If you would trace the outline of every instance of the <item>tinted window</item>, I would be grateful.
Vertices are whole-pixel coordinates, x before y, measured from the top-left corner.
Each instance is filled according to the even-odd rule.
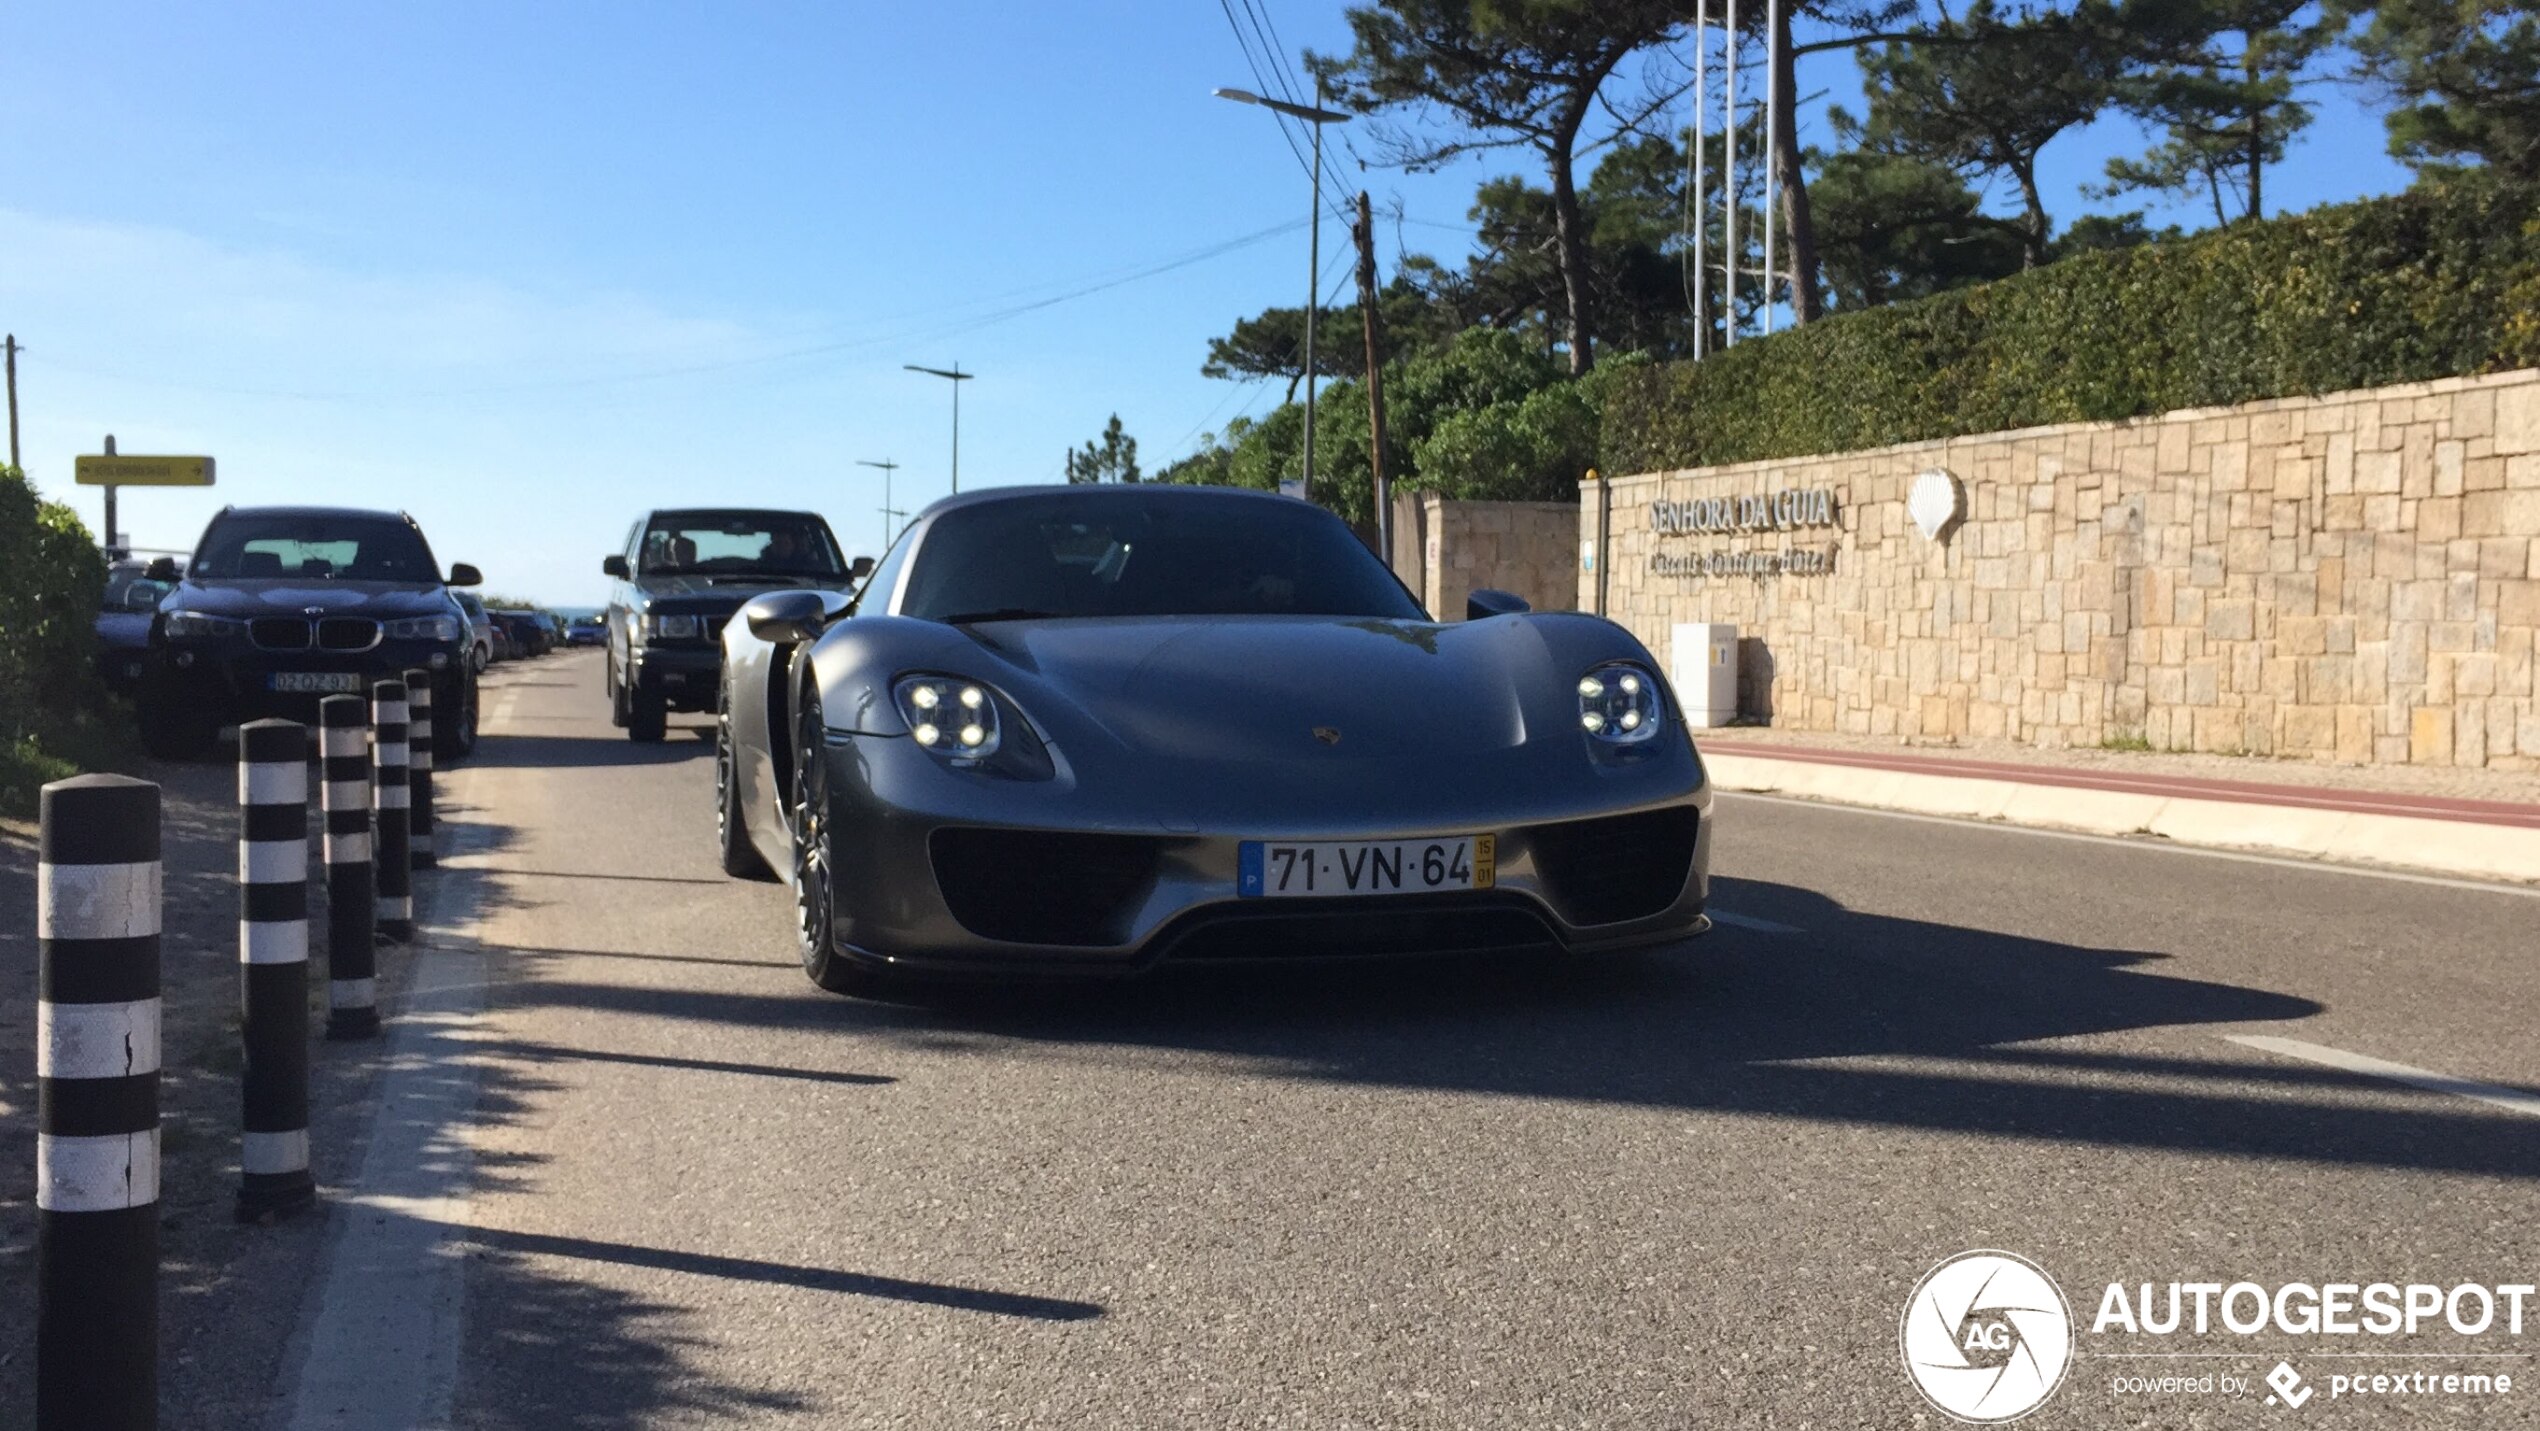
[[[1305,503],[1116,492],[1003,500],[954,510],[935,517],[915,564],[901,613],[941,620],[1003,612],[1075,616],[1180,615],[1321,615],[1419,618],[1420,610],[1396,580],[1337,518]]]
[[[824,522],[810,515],[748,511],[687,511],[655,513],[640,538],[636,571],[642,575],[685,574],[751,574],[829,577],[844,575],[844,565]]]
[[[208,530],[188,574],[199,579],[240,579],[347,580],[437,584],[442,577],[420,535],[404,521],[355,515],[246,513],[218,517]]]
[[[850,614],[865,613],[868,597],[874,603],[870,611],[877,613],[885,610],[911,549],[912,541],[909,528],[904,528],[858,590],[848,609]]]

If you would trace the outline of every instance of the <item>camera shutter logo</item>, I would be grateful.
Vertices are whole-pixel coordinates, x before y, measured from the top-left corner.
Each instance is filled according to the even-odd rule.
[[[1927,1401],[1951,1418],[1974,1423],[2005,1423],[2027,1414],[2048,1399],[2063,1379],[2072,1354],[2072,1325],[2068,1305],[2052,1278],[2035,1264],[2012,1253],[1980,1249],[1960,1254],[1931,1269],[1914,1288],[1901,1322],[1900,1341],[1906,1373]]]

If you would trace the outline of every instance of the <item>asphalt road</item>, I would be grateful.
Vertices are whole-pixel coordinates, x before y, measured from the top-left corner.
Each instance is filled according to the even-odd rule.
[[[2540,1423],[2540,1324],[2518,1337],[2091,1336],[2086,1329],[2108,1282],[2540,1281],[2540,1117],[2510,1100],[2540,1087],[2540,900],[2521,894],[1748,798],[1720,802],[1714,906],[1736,922],[1686,948],[1613,962],[1295,967],[1174,973],[1135,985],[871,1005],[818,993],[794,964],[783,886],[727,881],[715,867],[705,722],[640,747],[607,726],[596,657],[578,652],[519,668],[492,697],[481,755],[444,783],[461,844],[438,915],[453,946],[480,947],[437,1027],[459,1041],[470,1078],[450,1118],[407,1104],[433,1146],[460,1149],[427,1216],[449,1231],[463,1293],[436,1332],[450,1420],[460,1426],[1638,1427],[1943,1425],[1900,1366],[1898,1321],[1926,1268],[1970,1247],[2021,1252],[2058,1280],[2083,1333],[2067,1380],[2026,1425],[2262,1425],[2284,1416],[2258,1379],[2284,1358],[2312,1382],[2357,1370],[2503,1370],[2531,1384],[2501,1398],[2313,1400],[2301,1415],[2360,1425]],[[2356,1054],[2503,1088],[2505,1104],[2331,1066]],[[2251,1392],[2117,1394],[2114,1376],[2220,1372]]]

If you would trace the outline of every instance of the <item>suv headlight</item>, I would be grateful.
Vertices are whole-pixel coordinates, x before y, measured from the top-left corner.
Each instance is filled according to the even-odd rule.
[[[1634,663],[1618,662],[1598,666],[1578,681],[1581,727],[1591,738],[1614,745],[1634,744],[1653,738],[1663,723],[1664,703],[1655,676]]]
[[[664,639],[694,639],[704,634],[705,619],[695,615],[646,615],[642,623],[647,638]]]
[[[187,611],[172,611],[165,614],[163,631],[168,639],[190,639],[235,635],[243,629],[245,622],[235,619]]]
[[[986,759],[996,753],[1003,739],[997,699],[983,684],[958,677],[924,674],[902,676],[894,685],[895,702],[917,745],[958,764]]]
[[[384,623],[385,634],[389,639],[414,640],[456,641],[459,635],[459,623],[454,616],[437,616],[394,620]]]

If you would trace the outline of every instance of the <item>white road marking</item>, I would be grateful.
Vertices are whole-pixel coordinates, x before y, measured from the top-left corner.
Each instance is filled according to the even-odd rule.
[[[2527,1116],[2540,1117],[2540,1096],[2509,1088],[2472,1081],[2312,1043],[2270,1036],[2224,1035],[2226,1040],[2246,1047],[2346,1071],[2368,1075],[2432,1091],[2472,1099]]]
[[[470,1133],[482,1066],[468,1054],[485,1002],[487,955],[479,943],[483,907],[476,890],[443,885],[421,912],[434,936],[419,944],[396,1018],[392,1018],[363,1165],[352,1187],[330,1191],[334,1224],[331,1242],[286,1362],[280,1431],[399,1431],[446,1424],[459,1367],[466,1287],[465,1260],[455,1245],[469,1222],[475,1153]],[[413,1216],[379,1216],[382,1207],[410,1210]]]
[[[1714,923],[1758,933],[1782,935],[1804,933],[1800,928],[1769,920],[1737,914],[1713,908],[1706,911]]]
[[[2540,898],[2540,886],[2490,882],[2291,857],[2274,856],[2180,844],[2151,837],[2128,838],[2013,824],[2001,821],[1956,818],[1766,793],[1722,790],[1715,792],[1715,799],[1730,801],[1763,801],[1813,809],[2002,833],[2111,845],[2133,850],[2167,853],[2530,898]]]

